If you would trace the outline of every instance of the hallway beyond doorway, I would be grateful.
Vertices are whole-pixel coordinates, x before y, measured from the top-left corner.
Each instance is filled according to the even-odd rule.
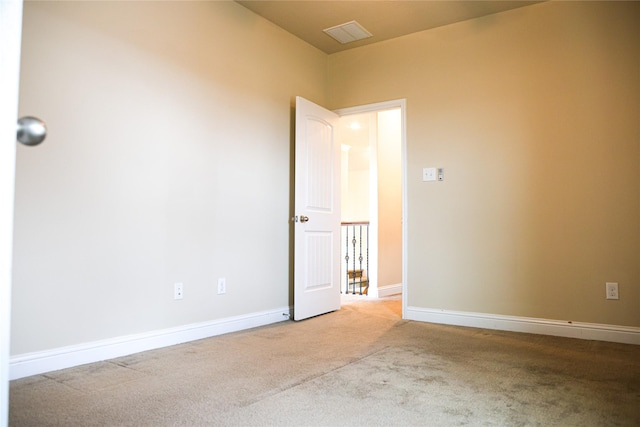
[[[390,296],[377,298],[371,297],[364,295],[342,294],[341,299],[342,309],[347,309],[370,316],[383,317],[392,320],[402,320],[402,295],[398,294]]]
[[[340,116],[341,164],[341,221],[343,225],[341,235],[341,290],[353,285],[352,293],[366,293],[373,297],[386,296],[401,293],[403,286],[403,143],[404,139],[403,114],[403,102],[395,103],[375,104],[339,111]]]

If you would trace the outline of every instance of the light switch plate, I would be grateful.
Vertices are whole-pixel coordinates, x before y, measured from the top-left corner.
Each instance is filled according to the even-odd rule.
[[[183,283],[175,283],[174,286],[174,299],[177,300],[183,299]]]
[[[423,168],[423,181],[425,182],[432,181],[436,181],[436,168]]]

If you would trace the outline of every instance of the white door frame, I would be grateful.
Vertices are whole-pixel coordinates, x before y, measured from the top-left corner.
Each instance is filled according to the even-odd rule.
[[[0,0],[0,92],[2,96],[0,100],[0,426],[7,426],[8,420],[10,335],[12,268],[13,226],[15,180],[16,132],[18,113],[19,76],[23,1],[19,0]]]
[[[388,101],[334,110],[340,117],[357,114],[382,111],[391,109],[400,108],[401,112],[401,165],[402,187],[401,191],[402,197],[402,317],[404,320],[408,301],[407,282],[407,260],[408,256],[407,235],[408,214],[407,205],[407,148],[406,144],[407,140],[406,135],[406,99],[397,99]]]

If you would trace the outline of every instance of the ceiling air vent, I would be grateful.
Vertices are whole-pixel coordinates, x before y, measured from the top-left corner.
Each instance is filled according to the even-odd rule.
[[[370,37],[373,35],[369,32],[356,21],[351,21],[346,23],[322,30],[340,43],[344,44],[363,39]]]

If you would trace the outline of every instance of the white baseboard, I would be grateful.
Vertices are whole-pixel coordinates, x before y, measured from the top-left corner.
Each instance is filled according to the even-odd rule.
[[[378,287],[377,292],[377,297],[380,298],[403,293],[402,292],[402,283],[397,283],[399,284],[385,285],[387,286]]]
[[[9,379],[11,380],[128,355],[144,351],[151,350],[279,322],[290,318],[291,309],[287,307],[278,310],[261,312],[145,333],[132,335],[43,351],[13,356],[10,358]],[[407,307],[404,319],[433,323],[557,336],[640,345],[640,328],[611,325],[606,325],[487,314]],[[391,285],[379,289],[379,297],[401,293],[402,285]]]
[[[277,310],[260,312],[167,329],[97,341],[44,351],[12,356],[9,363],[9,379],[12,380],[53,371],[128,355],[140,352],[183,343],[279,322],[290,319],[291,310],[288,306]]]
[[[468,312],[463,312],[413,307],[407,307],[405,313],[405,319],[426,322],[459,326],[538,334],[555,336],[640,345],[640,328],[623,326],[563,321],[521,317]]]

